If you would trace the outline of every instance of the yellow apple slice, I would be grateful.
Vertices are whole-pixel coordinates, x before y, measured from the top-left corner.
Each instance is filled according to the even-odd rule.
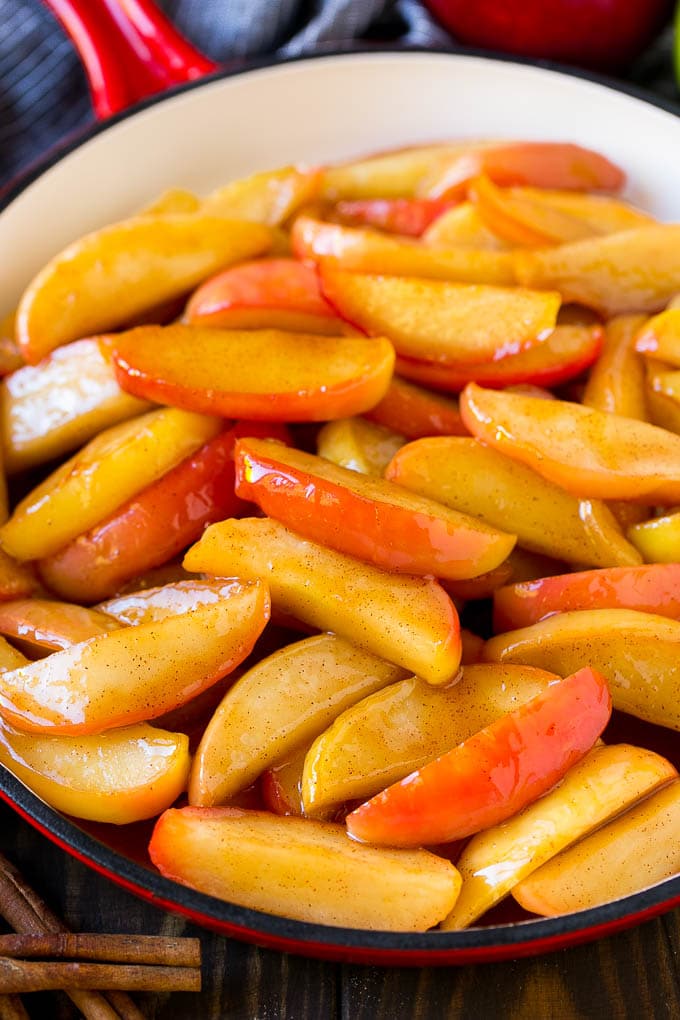
[[[530,664],[565,676],[587,663],[608,680],[614,708],[662,726],[680,730],[680,621],[633,610],[617,608],[573,611],[557,614],[530,626],[493,637],[485,645],[483,656],[486,661]]]
[[[201,693],[236,667],[246,657],[269,618],[269,596],[265,585],[259,582],[245,586],[241,597],[225,600],[152,623],[118,629],[54,653],[34,663],[3,673],[0,679],[0,713],[12,725],[28,732],[63,734],[90,734],[156,718]]]
[[[215,436],[223,426],[222,420],[171,408],[163,408],[110,428],[97,436],[73,457],[58,468],[17,506],[11,518],[0,530],[0,541],[7,552],[19,560],[36,559],[51,555],[79,535],[105,519],[116,509]]]
[[[437,689],[415,677],[405,679],[368,696],[341,714],[314,742],[306,755],[302,780],[302,796],[305,814],[317,817],[347,800],[365,800],[461,743],[494,721],[539,694],[557,677],[553,674],[531,667],[505,666],[480,664],[464,666],[461,679],[452,687]]]
[[[0,633],[30,646],[46,649],[64,649],[95,636],[117,629],[119,625],[115,620],[101,612],[69,603],[37,598],[0,602]]]
[[[605,503],[597,500],[581,500],[543,478],[530,468],[472,438],[462,437],[433,437],[413,441],[398,451],[386,471],[386,477],[403,486],[468,515],[480,518],[491,526],[512,530],[518,537],[518,544],[532,552],[579,564],[602,567],[636,565],[642,561],[639,553],[625,538],[617,522]]]
[[[490,229],[483,221],[476,207],[468,200],[453,207],[436,219],[432,225],[426,230],[422,237],[423,243],[437,247],[461,247],[480,250],[507,251],[511,246]]]
[[[22,367],[3,380],[0,386],[0,425],[7,473],[14,474],[61,456],[81,446],[101,431],[149,409],[150,404],[122,391],[116,380],[110,359],[94,339],[86,339],[71,343],[55,351],[37,365]]]
[[[12,671],[22,666],[29,664],[29,660],[18,650],[7,642],[4,638],[0,637],[0,674]]]
[[[127,593],[101,603],[95,607],[101,614],[106,614],[122,624],[135,626],[158,621],[170,616],[189,612],[201,606],[213,604],[232,598],[240,600],[250,583],[232,579],[203,580],[199,579],[186,579],[150,588]]]
[[[53,258],[32,281],[20,300],[17,313],[16,338],[25,359],[33,365],[61,344],[123,325],[145,310],[188,292],[204,279],[229,265],[264,252],[271,246],[272,235],[265,225],[228,220],[220,217],[195,214],[169,214],[156,216],[142,216],[106,227],[75,242]]]
[[[569,770],[562,781],[552,790],[507,821],[474,836],[464,849],[457,865],[463,879],[461,893],[452,912],[441,927],[448,930],[467,927],[503,898],[521,881],[555,855],[676,776],[676,770],[667,760],[651,751],[624,744],[596,747],[580,762]]]
[[[163,875],[200,891],[251,908],[314,923],[377,930],[424,931],[438,923],[451,909],[460,889],[460,877],[452,864],[426,851],[385,850],[359,844],[348,837],[343,826],[234,808],[190,808],[166,810],[156,825],[149,848],[151,859]]]
[[[644,316],[628,315],[616,317],[608,322],[605,328],[605,342],[600,356],[591,369],[581,402],[591,408],[644,421],[648,420],[645,391],[645,367],[639,354],[635,352],[634,341],[637,333],[646,321]]]
[[[195,213],[201,208],[202,200],[188,189],[176,187],[166,190],[141,209],[138,215],[153,216],[181,213]]]
[[[40,797],[57,810],[76,817],[106,823],[125,824],[153,817],[169,807],[185,789],[190,766],[189,741],[184,733],[172,733],[143,723],[97,735],[63,736],[27,734],[14,729],[4,721],[0,721],[0,762]]]
[[[542,866],[513,889],[513,896],[526,910],[547,916],[582,910],[629,895],[672,876],[680,871],[680,781],[676,780]]]
[[[449,683],[457,675],[461,652],[459,626],[455,607],[440,585],[432,579],[392,574],[304,539],[275,521],[262,519],[229,520],[210,526],[186,555],[184,565],[189,570],[217,575],[267,579],[274,607],[312,626],[333,631],[374,654],[420,675],[431,684]]]
[[[371,476],[382,477],[384,471],[394,455],[406,442],[405,437],[389,429],[359,417],[352,417],[332,421],[323,426],[317,437],[317,451],[320,456],[340,466]]]
[[[342,712],[366,696],[402,678],[404,671],[332,634],[313,636],[279,650],[250,669],[229,689],[205,731],[194,760],[189,790],[189,803],[201,806],[219,805],[249,785],[269,767],[281,761],[299,745],[310,742]]]
[[[321,177],[321,196],[327,200],[415,197],[418,186],[424,179],[433,173],[434,168],[445,164],[454,156],[469,147],[469,144],[443,144],[414,147],[380,153],[360,160],[324,168]]]
[[[300,207],[315,200],[319,186],[319,171],[312,169],[300,169],[293,166],[286,166],[275,170],[259,172],[247,177],[233,181],[212,192],[203,202],[203,210],[206,214],[222,216],[235,220],[245,220],[275,226],[282,224]]]
[[[557,289],[565,301],[574,301],[592,308],[607,317],[629,312],[659,312],[677,291],[680,277],[680,225],[661,224],[642,227],[550,248],[515,253],[515,267],[518,281],[525,287]]]

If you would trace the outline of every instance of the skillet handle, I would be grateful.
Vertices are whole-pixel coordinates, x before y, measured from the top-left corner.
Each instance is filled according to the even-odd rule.
[[[195,49],[174,27],[151,0],[43,0],[59,20],[72,40],[80,56],[89,81],[95,113],[99,119],[105,119],[145,97],[162,91],[172,86],[204,76],[217,70],[218,66]]]

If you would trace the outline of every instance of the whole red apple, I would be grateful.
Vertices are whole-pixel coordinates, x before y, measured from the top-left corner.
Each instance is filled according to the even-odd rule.
[[[620,70],[640,53],[659,31],[670,15],[674,0],[473,0],[425,0],[425,4],[458,40],[466,44],[527,56],[551,59],[607,71]]]

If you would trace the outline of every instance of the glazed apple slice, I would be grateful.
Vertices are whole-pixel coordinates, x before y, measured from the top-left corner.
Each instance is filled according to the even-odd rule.
[[[270,441],[251,438],[238,441],[235,454],[236,493],[244,499],[256,503],[266,514],[315,542],[387,570],[455,579],[474,577],[498,566],[509,554],[515,543],[515,536],[491,528],[476,519],[462,515],[430,500],[404,491],[401,487],[387,480],[375,479],[333,464],[319,457]]]
[[[680,824],[680,781],[676,780],[633,807],[574,846],[562,852],[525,879],[512,890],[514,898],[528,911],[547,916],[570,913],[613,901],[668,878],[680,871],[680,846],[677,835]]]
[[[603,331],[600,326],[557,325],[542,342],[519,353],[493,361],[477,363],[441,363],[404,357],[397,357],[396,369],[401,375],[439,390],[458,393],[471,381],[492,388],[504,388],[521,384],[528,384],[546,387],[559,385],[578,376],[597,361],[603,346]]]
[[[495,233],[511,245],[534,247],[576,241],[599,234],[585,222],[565,212],[522,195],[513,194],[511,190],[498,187],[486,176],[482,174],[470,183],[467,194],[477,209],[483,222]]]
[[[461,247],[480,250],[507,251],[511,246],[491,230],[482,219],[475,205],[469,201],[464,201],[450,209],[435,221],[422,236],[423,242],[434,247]]]
[[[323,293],[344,318],[373,335],[388,336],[401,356],[446,363],[496,361],[539,344],[554,327],[560,303],[559,294],[403,277],[399,278],[348,272],[323,266],[320,272]]]
[[[598,501],[583,501],[543,478],[529,467],[471,438],[457,437],[434,437],[415,441],[403,447],[395,455],[386,472],[386,477],[403,487],[484,521],[493,527],[511,528],[518,537],[518,543],[529,551],[573,563],[604,567],[634,565],[642,562],[639,553],[624,537],[617,522],[606,505]]]
[[[469,143],[447,143],[434,145],[415,146],[368,155],[362,159],[324,167],[321,174],[321,195],[325,200],[335,201],[340,199],[413,198],[421,181],[433,172],[434,167],[468,149]]]
[[[237,579],[190,579],[127,593],[101,603],[96,608],[99,613],[109,616],[120,625],[129,626],[137,626],[162,620],[169,616],[190,612],[202,606],[233,599],[239,604],[251,583],[242,582]]]
[[[677,771],[668,761],[651,751],[623,744],[596,747],[581,761],[571,768],[555,788],[509,820],[475,836],[464,849],[457,865],[463,879],[461,893],[450,915],[441,925],[445,931],[469,926],[521,882],[561,851],[676,777]]]
[[[26,734],[1,721],[0,726],[0,762],[48,804],[56,809],[74,817],[115,824],[126,824],[154,817],[172,805],[186,787],[190,764],[188,737],[182,733],[172,733],[143,723],[95,735],[61,736]]]
[[[6,722],[30,733],[91,734],[156,718],[202,692],[237,666],[248,655],[269,617],[269,595],[263,582],[243,586],[242,595],[199,607],[191,612],[170,616],[156,622],[114,630],[0,675],[0,706]]]
[[[403,677],[402,670],[332,634],[314,636],[281,649],[249,670],[229,689],[205,730],[193,763],[189,792],[189,803],[201,806],[213,806],[223,803],[256,780],[267,768],[283,760],[300,745],[310,742],[342,712],[367,695]],[[257,727],[252,725],[254,711],[257,715]]]
[[[342,331],[342,325],[328,303],[321,296],[317,275],[312,268],[294,259],[284,258],[270,258],[243,263],[210,279],[195,291],[187,306],[185,320],[193,324],[232,329],[249,329],[274,328],[291,331],[337,335]]]
[[[344,802],[370,797],[445,753],[489,724],[537,695],[558,678],[555,674],[529,667],[482,664],[465,666],[456,686],[437,689],[415,677],[404,679],[368,696],[344,712],[313,742],[305,758],[301,789],[305,815],[321,817]]]
[[[65,343],[123,325],[140,313],[172,298],[181,296],[221,268],[265,252],[271,245],[272,233],[262,224],[234,221],[198,214],[177,214],[162,216],[143,216],[106,227],[75,242],[51,260],[28,286],[20,301],[17,313],[16,338],[25,360],[34,365],[55,348]]]
[[[592,368],[581,401],[588,407],[644,421],[648,420],[645,390],[645,372],[642,360],[634,349],[634,341],[645,322],[644,316],[629,315],[616,317],[605,324],[604,343],[600,356]]]
[[[344,468],[381,478],[387,466],[396,452],[406,441],[404,436],[358,416],[330,421],[321,428],[317,436],[317,451],[319,456]]]
[[[608,679],[615,708],[658,725],[680,730],[680,670],[678,666],[678,649],[680,645],[680,622],[663,616],[621,608],[608,608],[566,612],[555,615],[527,627],[502,634],[487,640],[482,657],[487,661],[530,664],[563,675],[578,667],[586,659]]]
[[[488,143],[483,146],[468,146],[467,150],[453,155],[447,164],[439,165],[429,179],[421,182],[418,192],[422,197],[439,198],[454,198],[464,194],[467,184],[482,173],[499,185],[526,185],[544,188],[584,191],[619,191],[625,182],[624,172],[600,153],[571,143],[529,142]]]
[[[3,377],[23,366],[25,362],[15,338],[16,332],[16,309],[0,318],[0,377]]]
[[[676,512],[649,519],[635,524],[629,528],[628,535],[630,540],[642,555],[646,562],[656,564],[663,564],[669,566],[680,562],[680,513]]]
[[[148,394],[151,399],[207,414],[271,421],[319,421],[361,413],[380,401],[390,383],[395,352],[387,339],[343,336],[330,337],[272,330],[228,331],[196,326],[174,325],[166,327],[142,327],[110,338],[117,377],[122,387],[138,396]]]
[[[389,199],[376,198],[350,201],[346,200],[338,202],[333,210],[333,215],[349,225],[365,225],[400,235],[418,238],[444,213],[452,207],[452,203],[448,201],[421,199],[393,198]]]
[[[313,201],[320,185],[320,174],[318,170],[285,166],[274,170],[261,172],[235,180],[213,191],[203,202],[203,209],[206,214],[221,216],[234,220],[243,220],[277,226],[283,223],[301,206]]]
[[[41,586],[31,565],[21,564],[8,555],[4,550],[0,549],[0,601],[7,600],[22,599],[37,593]]]
[[[348,271],[497,285],[511,285],[516,283],[511,253],[503,251],[465,249],[461,247],[437,248],[410,239],[392,237],[375,230],[348,227],[314,218],[308,215],[299,215],[291,229],[292,250],[298,259],[314,263],[325,264]]]
[[[672,504],[680,500],[680,437],[645,422],[592,409],[565,401],[549,401],[482,388],[471,382],[461,396],[461,411],[465,424],[477,438],[536,470],[546,479],[581,497],[630,500],[634,502]]]
[[[5,550],[19,560],[36,559],[52,555],[80,534],[102,521],[134,495],[152,483],[217,434],[222,426],[221,420],[172,408],[163,408],[105,430],[92,440],[72,458],[60,466],[19,503],[8,522],[0,530],[0,540]]]
[[[635,350],[658,359],[675,367],[680,367],[680,307],[669,308],[655,316],[645,323],[640,323],[635,345]]]
[[[593,194],[575,191],[515,186],[506,189],[509,196],[528,201],[543,208],[549,208],[558,211],[582,222],[590,229],[592,235],[602,235],[611,234],[642,226],[652,225],[657,221],[649,214],[619,198],[601,194]],[[553,236],[548,239],[563,244],[567,239],[562,236]]]
[[[333,631],[376,655],[416,673],[435,685],[449,682],[455,678],[460,664],[461,649],[458,618],[454,605],[438,583],[432,579],[392,574],[306,540],[275,521],[263,519],[227,520],[210,526],[187,554],[183,563],[188,570],[217,575],[267,579],[274,607],[312,626]]]
[[[275,814],[282,815],[294,815],[298,817],[303,817],[303,808],[301,794],[302,776],[305,757],[310,747],[305,745],[286,761],[281,764],[268,768],[262,775],[260,782],[260,790],[265,806]],[[321,813],[320,820],[327,820],[327,816]]]
[[[149,410],[149,404],[122,391],[116,380],[110,360],[104,354],[96,340],[86,339],[68,344],[56,350],[37,365],[20,368],[4,379],[0,387],[0,407],[5,465],[8,474],[15,474],[64,455],[81,446],[102,430]]]
[[[523,286],[554,289],[561,293],[564,301],[574,301],[594,309],[606,317],[629,312],[659,312],[677,291],[680,277],[680,225],[661,224],[642,227],[546,249],[516,252],[514,264],[518,280]]]
[[[467,435],[456,401],[421,387],[395,376],[382,400],[366,413],[365,417],[410,439],[436,435]]]
[[[505,586],[494,592],[494,624],[497,631],[526,627],[556,613],[577,610],[616,608],[625,608],[680,619],[680,562],[670,562],[628,567],[603,569],[551,576]]]
[[[379,845],[411,847],[449,842],[468,836],[508,819],[547,791],[590,750],[608,722],[612,708],[606,680],[591,668],[585,668],[553,684],[519,708],[501,717],[444,755],[391,786],[350,813],[346,820],[347,830],[354,838]]]
[[[361,846],[347,837],[343,826],[232,808],[189,808],[166,810],[157,823],[148,848],[152,861],[164,876],[209,894],[247,907],[318,924],[396,931],[423,931],[437,924],[453,906],[461,885],[454,865],[426,851],[393,851]]]
[[[78,605],[40,598],[0,602],[0,633],[12,639],[40,649],[64,649],[95,636],[103,634],[118,628],[116,621],[96,610],[84,608]]]
[[[235,496],[233,454],[235,440],[238,435],[274,435],[285,439],[285,432],[270,424],[241,422],[232,429],[222,432],[120,506],[110,515],[40,562],[38,571],[50,589],[64,598],[83,603],[89,603],[109,597],[132,579],[180,554],[188,545],[199,537],[206,524],[245,512],[245,504]]]

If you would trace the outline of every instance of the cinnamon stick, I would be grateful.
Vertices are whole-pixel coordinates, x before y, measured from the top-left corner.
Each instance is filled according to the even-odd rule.
[[[20,934],[0,935],[0,957],[22,958],[51,957],[62,959],[76,959],[99,960],[111,963],[126,963],[149,964],[182,967],[201,967],[200,940],[192,938],[177,938],[162,936],[145,936],[117,935],[93,933],[47,933],[43,934]]]
[[[120,989],[151,992],[186,991],[200,991],[201,983],[200,968],[194,967],[148,966],[129,964],[82,963],[70,961],[48,962],[38,962],[0,958],[0,993],[7,994],[54,990],[113,990]]]

